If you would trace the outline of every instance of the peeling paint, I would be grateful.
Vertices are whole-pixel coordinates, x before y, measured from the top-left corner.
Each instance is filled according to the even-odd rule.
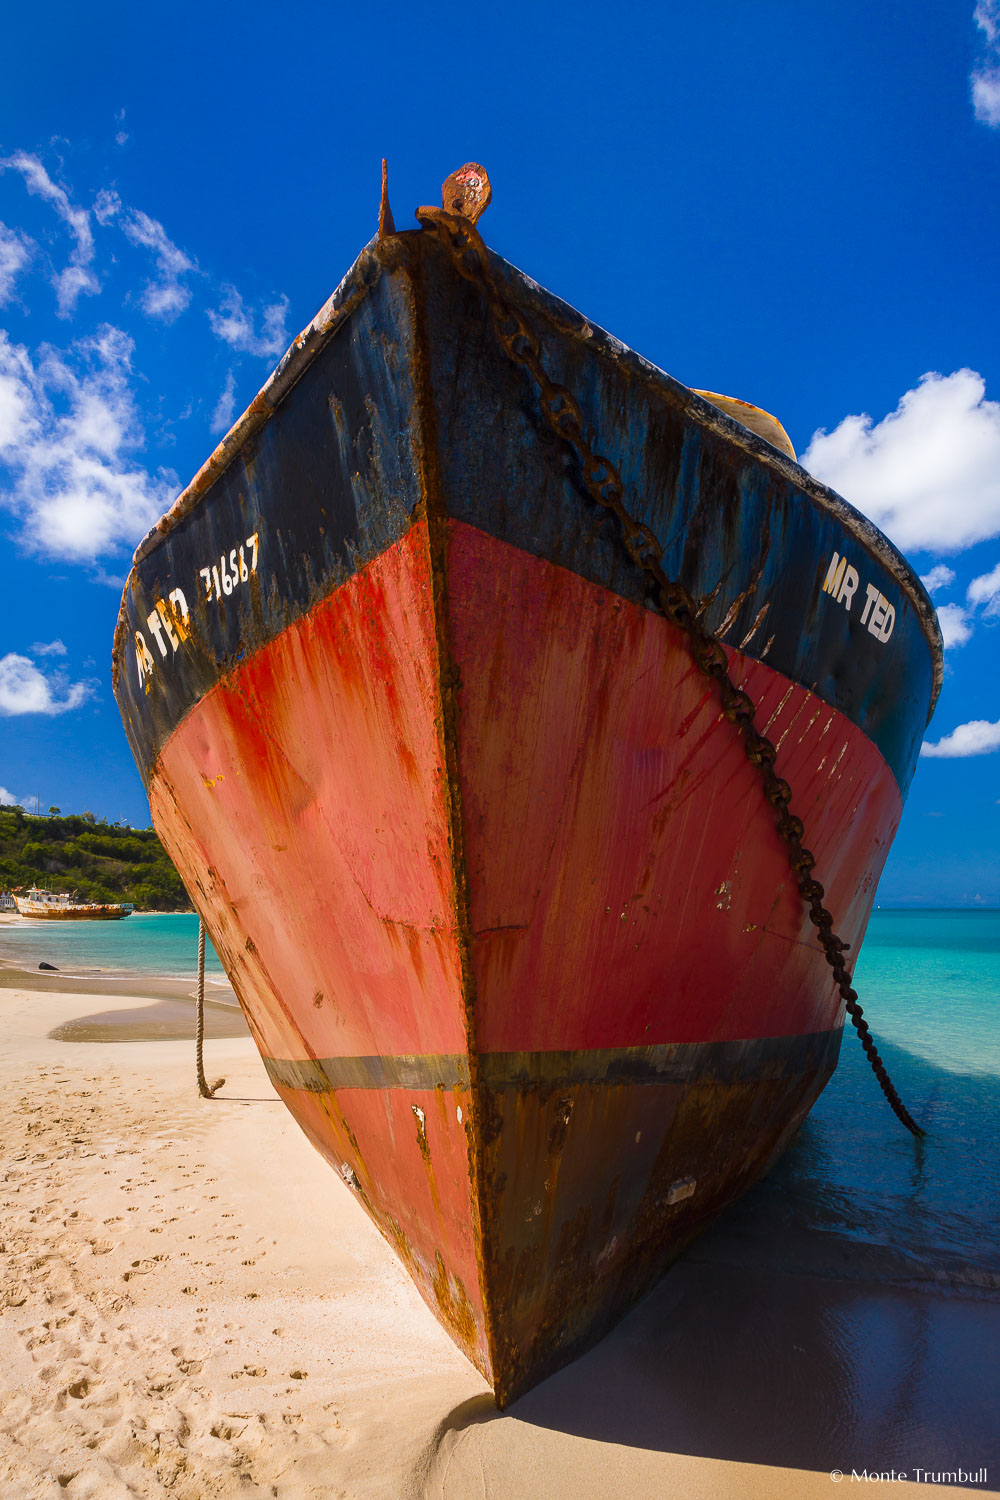
[[[650,604],[646,581],[540,421],[531,382],[494,345],[481,304],[427,236],[394,234],[385,201],[380,237],[135,558],[115,643],[115,688],[159,832],[202,911],[278,1092],[398,1253],[428,1303],[505,1403],[601,1335],[710,1219],[766,1169],[831,1075],[840,1041],[840,1010],[753,769],[676,631]],[[846,941],[859,940],[913,766],[940,665],[933,616],[907,565],[855,513],[788,461],[496,259],[491,264],[545,347],[554,378],[585,394],[597,445],[616,455],[634,508],[712,629],[732,632],[729,666],[779,740],[780,769],[808,806],[823,805],[809,833]],[[897,615],[890,656],[857,651],[846,612],[816,608],[817,576],[845,536],[865,552]],[[196,580],[256,536],[259,565],[211,596]],[[152,612],[165,650],[135,655]]]

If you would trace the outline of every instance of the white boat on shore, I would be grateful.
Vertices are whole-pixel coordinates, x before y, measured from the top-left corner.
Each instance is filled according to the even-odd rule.
[[[104,903],[80,902],[68,893],[53,893],[33,886],[26,895],[14,894],[14,903],[21,916],[37,919],[56,920],[119,920],[130,915],[134,909],[131,903]]]

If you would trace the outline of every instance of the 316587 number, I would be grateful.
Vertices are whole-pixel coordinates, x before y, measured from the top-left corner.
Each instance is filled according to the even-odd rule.
[[[219,561],[198,570],[204,583],[206,600],[219,600],[224,596],[230,596],[239,584],[245,584],[257,570],[259,533],[255,533],[245,541],[232,549],[228,555],[222,554]]]

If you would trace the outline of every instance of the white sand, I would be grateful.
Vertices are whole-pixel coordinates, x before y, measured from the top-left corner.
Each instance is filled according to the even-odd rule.
[[[189,1041],[71,1043],[48,1040],[51,1028],[95,1011],[132,1011],[141,1000],[0,990],[0,1144],[4,1178],[0,1215],[4,1270],[0,1309],[0,1498],[248,1497],[519,1499],[526,1497],[830,1495],[834,1486],[813,1457],[790,1462],[803,1422],[783,1445],[781,1427],[746,1440],[706,1395],[694,1416],[677,1397],[677,1365],[685,1350],[665,1349],[688,1297],[718,1298],[716,1284],[699,1293],[697,1279],[722,1274],[707,1264],[679,1267],[642,1311],[594,1352],[499,1416],[481,1379],[450,1343],[351,1194],[308,1144],[272,1091],[250,1041],[238,1038],[207,1043],[206,1072],[227,1077],[222,1099],[202,1101],[193,1086],[193,1048]],[[915,1435],[913,1464],[947,1459],[939,1435]],[[790,1360],[789,1390],[809,1381],[808,1360],[779,1348],[775,1358]],[[870,1429],[870,1465],[880,1465],[878,1425]],[[811,1318],[820,1292],[799,1290]],[[838,1370],[856,1395],[856,1372]]]

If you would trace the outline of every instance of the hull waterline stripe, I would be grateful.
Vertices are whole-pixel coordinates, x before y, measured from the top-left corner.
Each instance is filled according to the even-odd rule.
[[[502,1088],[687,1084],[709,1080],[729,1084],[778,1080],[835,1067],[843,1029],[794,1036],[705,1043],[673,1043],[646,1047],[479,1054],[481,1080],[494,1090]],[[347,1089],[399,1089],[415,1091],[469,1088],[468,1062],[464,1054],[422,1054],[416,1055],[341,1057],[295,1060],[264,1059],[268,1074],[275,1087],[319,1093]]]
[[[465,1054],[419,1054],[421,1055],[350,1056],[321,1059],[283,1060],[264,1058],[265,1067],[275,1087],[321,1093],[341,1089],[399,1089],[417,1091],[438,1089],[469,1089],[468,1063]]]

